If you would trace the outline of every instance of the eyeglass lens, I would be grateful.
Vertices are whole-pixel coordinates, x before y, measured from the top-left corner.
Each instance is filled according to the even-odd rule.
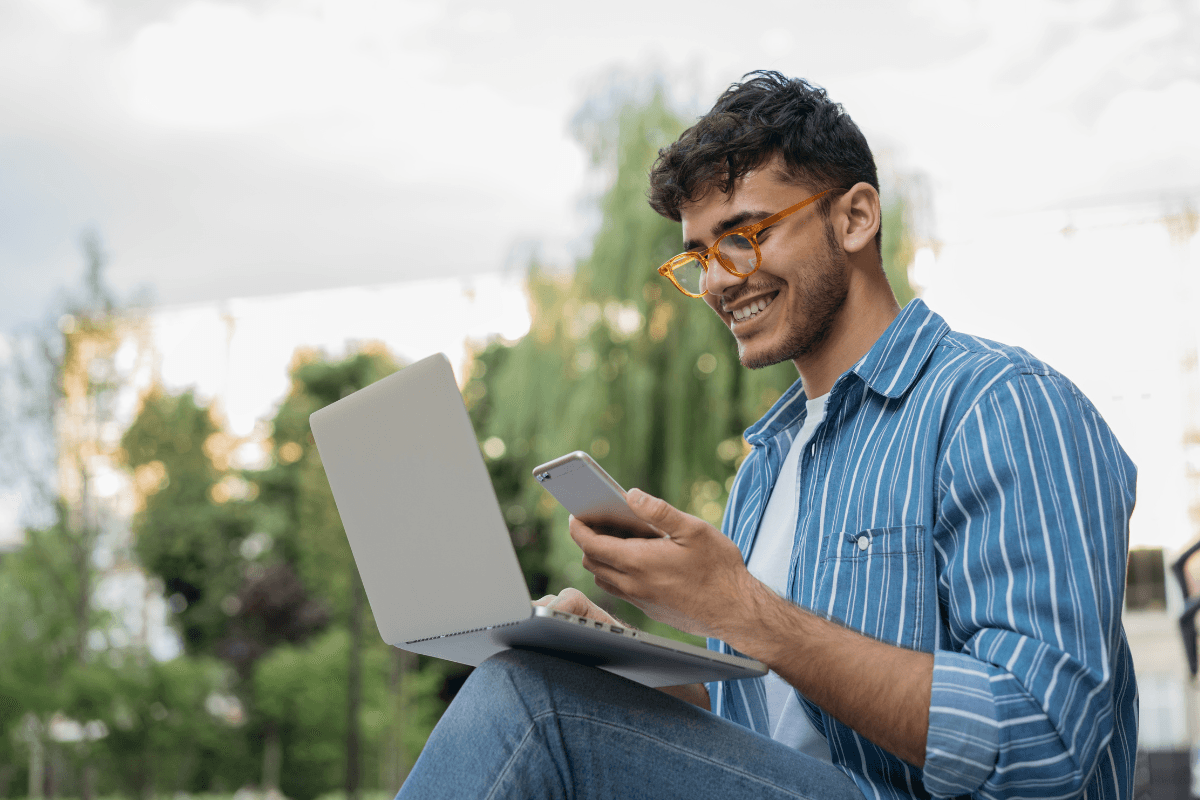
[[[704,268],[699,258],[692,258],[676,266],[673,270],[674,278],[684,290],[693,294],[701,294],[703,290],[703,282]]]
[[[734,234],[722,238],[718,246],[719,255],[738,273],[745,274],[753,271],[758,265],[758,254],[751,241],[746,237],[739,234]]]
[[[748,238],[738,234],[723,237],[718,246],[718,252],[725,265],[737,274],[745,275],[753,272],[759,266],[759,256],[752,243]],[[699,258],[691,258],[675,266],[673,274],[680,286],[692,294],[701,294],[705,289],[704,266]]]

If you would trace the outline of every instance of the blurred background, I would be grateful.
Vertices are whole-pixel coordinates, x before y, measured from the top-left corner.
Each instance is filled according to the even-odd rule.
[[[452,358],[533,596],[576,585],[631,622],[665,633],[635,610],[598,594],[565,531],[565,513],[528,477],[532,466],[572,449],[588,449],[615,478],[717,522],[750,425],[796,377],[790,364],[751,373],[738,367],[730,337],[703,304],[687,301],[653,272],[680,247],[680,230],[645,206],[645,176],[652,159],[744,72],[767,67],[823,85],[863,128],[879,160],[885,207],[885,264],[901,302],[920,295],[955,328],[1024,347],[1063,371],[1092,398],[1140,468],[1125,616],[1142,691],[1138,797],[1200,796],[1192,771],[1200,736],[1193,621],[1200,582],[1200,370],[1200,148],[1200,3],[1193,0],[863,0],[753,4],[612,2],[583,9],[532,0],[503,3],[360,0],[7,0],[0,16],[0,797],[391,796],[468,671],[383,646],[369,611],[306,423],[309,412],[434,351]]]

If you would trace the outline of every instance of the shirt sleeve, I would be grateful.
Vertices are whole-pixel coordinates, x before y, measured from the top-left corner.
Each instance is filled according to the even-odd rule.
[[[934,537],[939,596],[949,633],[935,657],[924,774],[926,789],[940,797],[977,793],[991,797],[1027,794],[1068,798],[1082,793],[1114,731],[1114,653],[1125,654],[1121,621],[1129,518],[1134,502],[1134,468],[1095,409],[1061,375],[1027,374],[993,387],[962,420],[944,452],[939,477],[939,517]]]

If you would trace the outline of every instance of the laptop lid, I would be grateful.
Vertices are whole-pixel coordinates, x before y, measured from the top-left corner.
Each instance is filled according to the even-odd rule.
[[[531,615],[531,600],[471,424],[447,357],[439,353],[413,364],[310,415],[310,425],[382,639],[393,645],[526,619]]]

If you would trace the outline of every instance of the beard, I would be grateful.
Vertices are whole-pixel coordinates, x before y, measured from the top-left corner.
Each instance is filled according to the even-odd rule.
[[[805,264],[804,272],[789,284],[773,276],[769,285],[787,286],[799,300],[783,339],[771,349],[747,356],[745,345],[738,341],[739,362],[746,368],[757,369],[807,356],[817,350],[828,338],[838,314],[844,306],[848,292],[847,257],[837,244],[831,227],[826,223],[823,250]]]

